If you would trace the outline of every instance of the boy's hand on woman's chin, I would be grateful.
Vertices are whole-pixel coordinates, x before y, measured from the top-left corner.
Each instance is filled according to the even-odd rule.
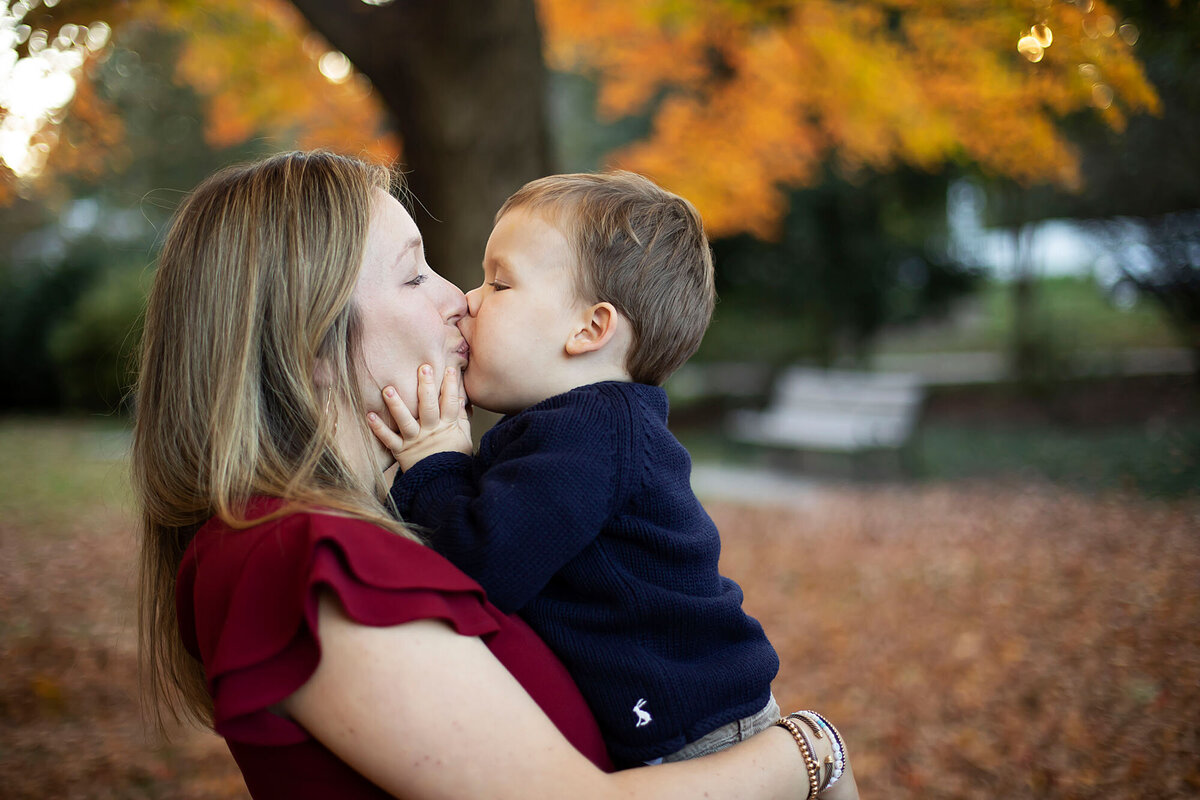
[[[396,426],[395,431],[374,413],[368,415],[369,427],[382,444],[392,453],[402,471],[406,471],[422,459],[439,452],[460,452],[468,455],[472,453],[472,443],[466,396],[462,389],[460,371],[452,366],[446,369],[440,389],[434,383],[432,367],[424,364],[418,371],[417,396],[418,405],[417,418],[413,416],[394,388],[388,385],[383,391],[383,400]]]

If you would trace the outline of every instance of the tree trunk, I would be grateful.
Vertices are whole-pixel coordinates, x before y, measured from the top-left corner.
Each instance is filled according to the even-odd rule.
[[[480,264],[495,212],[504,199],[528,180],[551,172],[545,105],[546,74],[541,55],[541,40],[533,0],[403,0],[384,6],[368,6],[360,0],[292,0],[311,25],[370,79],[397,123],[403,142],[402,164],[415,199],[413,213],[425,237],[428,259],[433,267],[465,290],[480,283]]]
[[[1036,298],[1034,286],[1035,279],[1030,224],[1026,222],[1013,230],[1014,273],[1012,277],[1011,291],[1013,322],[1010,341],[1012,370],[1016,378],[1023,383],[1029,383],[1035,378],[1039,365],[1039,349],[1044,343],[1040,341],[1036,315]]]

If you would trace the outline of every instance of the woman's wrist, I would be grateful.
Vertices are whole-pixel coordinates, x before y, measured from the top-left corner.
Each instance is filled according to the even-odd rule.
[[[790,718],[784,717],[774,724],[787,730],[796,744],[804,764],[807,784],[804,798],[815,798],[820,788],[820,763],[817,755],[808,738],[801,729],[799,724]]]
[[[832,786],[841,778],[847,763],[844,745],[839,732],[824,716],[812,710],[804,710],[791,713],[788,718],[806,727],[812,734],[814,740],[827,742],[832,753],[823,757],[821,779],[819,789],[823,790]]]
[[[803,797],[814,798],[822,791],[833,785],[844,773],[848,766],[844,745],[838,732],[823,716],[810,711],[800,711],[782,718],[775,724],[787,731],[792,738],[803,764],[805,780]]]

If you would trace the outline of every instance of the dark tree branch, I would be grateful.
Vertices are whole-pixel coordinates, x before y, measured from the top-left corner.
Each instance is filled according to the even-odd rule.
[[[1141,294],[1153,298],[1158,304],[1184,346],[1191,350],[1198,378],[1200,375],[1200,211],[1173,213],[1157,217],[1099,221],[1093,228],[1115,258],[1123,278],[1136,287]],[[1141,245],[1141,258],[1135,258],[1131,247]]]

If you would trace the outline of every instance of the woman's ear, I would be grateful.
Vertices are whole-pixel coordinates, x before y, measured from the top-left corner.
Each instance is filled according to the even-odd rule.
[[[591,306],[583,311],[580,325],[575,328],[567,342],[565,348],[568,355],[573,356],[601,350],[616,336],[619,328],[623,323],[623,319],[612,303],[601,302]]]
[[[333,370],[327,359],[318,356],[315,362],[313,373],[313,377],[314,385],[319,389],[327,389],[333,385]]]

